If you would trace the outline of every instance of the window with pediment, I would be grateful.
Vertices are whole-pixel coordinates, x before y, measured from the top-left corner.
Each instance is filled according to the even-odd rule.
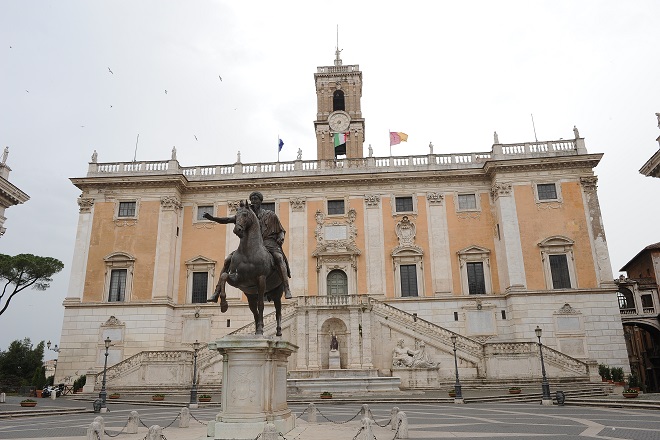
[[[564,236],[553,236],[544,240],[539,243],[546,284],[546,288],[555,290],[562,289],[569,289],[577,287],[577,274],[575,269],[574,254],[573,249],[574,245],[574,241]]]
[[[462,293],[467,295],[492,294],[492,281],[490,267],[490,250],[479,246],[474,245],[463,249],[458,252],[459,265],[461,278]]]
[[[122,252],[115,252],[108,255],[104,258],[105,268],[105,273],[104,292],[103,296],[107,302],[125,302],[130,300],[132,288],[133,275],[135,259],[132,255]]]

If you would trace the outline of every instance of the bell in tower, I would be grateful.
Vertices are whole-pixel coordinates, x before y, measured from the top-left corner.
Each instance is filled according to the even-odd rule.
[[[364,129],[365,123],[361,113],[362,75],[358,65],[343,65],[341,58],[341,50],[337,48],[333,66],[319,66],[315,75],[317,98],[317,116],[314,122],[317,140],[317,159],[332,160],[340,156],[348,158],[363,158]]]

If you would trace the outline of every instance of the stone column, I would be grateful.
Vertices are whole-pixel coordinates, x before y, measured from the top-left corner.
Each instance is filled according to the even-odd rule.
[[[380,195],[365,195],[365,245],[366,249],[363,255],[367,258],[366,264],[367,288],[367,294],[385,295],[385,281],[384,274],[386,273],[384,255],[384,241],[383,224]]]
[[[495,182],[491,189],[491,196],[494,201],[498,220],[500,237],[499,242],[499,251],[497,256],[498,270],[501,289],[506,292],[526,289],[526,279],[519,226],[516,205],[512,185],[508,183]]]
[[[451,295],[452,289],[452,281],[451,254],[449,244],[449,234],[447,222],[446,207],[444,203],[444,195],[434,192],[427,194],[428,208],[427,220],[429,227],[429,244],[431,256],[431,273],[433,290],[435,295]]]
[[[348,362],[347,369],[361,369],[360,349],[359,320],[358,308],[350,308],[350,320],[349,324],[350,328],[350,333],[348,355]]]
[[[369,311],[361,311],[362,331],[362,368],[373,368],[372,345],[371,315]]]
[[[308,339],[307,343],[308,351],[308,369],[313,370],[320,370],[319,346],[318,323],[318,315],[317,310],[315,308],[309,309],[308,330]]]
[[[294,296],[307,296],[307,285],[306,280],[308,271],[307,262],[308,264],[307,237],[306,206],[306,201],[304,197],[292,198],[289,203],[291,209],[289,223],[289,231],[287,231],[288,241],[288,245],[287,255],[291,272],[290,287]]]
[[[588,228],[597,279],[600,287],[610,287],[614,284],[611,264],[604,229],[598,197],[597,192],[597,176],[580,177],[582,189],[583,202],[585,206],[585,212]]]
[[[84,285],[92,227],[94,199],[81,196],[77,200],[79,207],[79,218],[76,235],[74,251],[71,267],[69,286],[65,303],[77,302],[81,302],[84,290]]]
[[[161,199],[161,207],[158,224],[158,236],[155,259],[152,298],[157,301],[171,301],[174,296],[174,279],[176,263],[176,255],[177,233],[179,214],[182,205],[180,199],[176,196],[163,196]]]

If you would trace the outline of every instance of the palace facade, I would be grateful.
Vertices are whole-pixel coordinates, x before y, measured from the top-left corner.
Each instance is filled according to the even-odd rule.
[[[337,389],[433,388],[454,379],[453,334],[462,381],[481,383],[540,378],[539,348],[534,328],[542,328],[543,352],[550,380],[597,381],[598,362],[630,369],[597,193],[597,179],[593,171],[603,155],[588,152],[583,138],[564,140],[492,145],[472,153],[379,157],[363,153],[365,122],[361,112],[362,74],[357,65],[343,65],[338,53],[333,66],[319,67],[315,75],[318,110],[314,123],[317,139],[317,159],[286,162],[181,166],[174,151],[170,160],[121,163],[90,163],[87,176],[70,179],[81,191],[79,220],[61,340],[56,382],[89,372],[92,377],[103,369],[106,337],[112,341],[108,354],[108,387],[187,387],[191,381],[193,355],[197,355],[201,386],[219,383],[222,361],[206,344],[230,333],[254,333],[253,317],[241,292],[228,288],[229,311],[222,315],[217,304],[206,302],[217,283],[225,256],[236,248],[239,240],[228,226],[204,220],[203,213],[228,217],[254,189],[265,196],[263,207],[275,211],[287,232],[283,247],[291,266],[293,299],[283,302],[283,338],[300,347],[289,361],[289,389],[302,392],[332,385]],[[394,350],[400,342],[408,351],[425,355],[425,369],[397,362]],[[338,341],[339,367],[329,351],[333,333]],[[335,134],[344,136],[343,155],[336,157]],[[266,318],[266,335],[274,335],[274,317]],[[196,341],[202,344],[199,352],[192,350]]]

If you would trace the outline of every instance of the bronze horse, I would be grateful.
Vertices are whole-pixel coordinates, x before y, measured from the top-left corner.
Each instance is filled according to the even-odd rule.
[[[247,297],[250,309],[254,316],[256,330],[254,334],[263,335],[263,320],[264,298],[274,303],[277,323],[276,335],[281,337],[281,297],[284,289],[279,270],[275,265],[274,259],[263,243],[259,220],[246,201],[241,201],[235,216],[236,220],[233,232],[240,238],[239,246],[232,256],[229,271],[221,274],[216,291],[220,291],[220,302],[221,312],[226,312],[228,305],[226,300],[225,283],[241,290]]]

